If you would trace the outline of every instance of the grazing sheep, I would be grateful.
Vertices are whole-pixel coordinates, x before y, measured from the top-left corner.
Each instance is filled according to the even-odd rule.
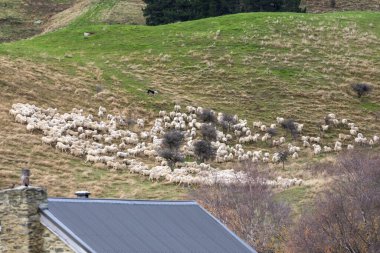
[[[321,146],[316,144],[311,145],[313,146],[313,154],[316,155],[320,154],[321,152]]]
[[[104,116],[107,112],[106,108],[102,107],[101,105],[98,110],[98,116],[99,118],[103,118]]]
[[[335,142],[334,151],[336,151],[337,152],[342,150],[342,143],[338,141]]]
[[[174,106],[174,110],[175,112],[179,112],[181,110],[181,106],[177,104],[177,105]]]
[[[323,132],[325,132],[329,129],[329,125],[322,125],[321,128]]]

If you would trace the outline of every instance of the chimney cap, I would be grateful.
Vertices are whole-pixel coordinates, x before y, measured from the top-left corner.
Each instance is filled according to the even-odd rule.
[[[78,198],[89,198],[89,196],[91,193],[87,191],[76,191],[75,194]]]

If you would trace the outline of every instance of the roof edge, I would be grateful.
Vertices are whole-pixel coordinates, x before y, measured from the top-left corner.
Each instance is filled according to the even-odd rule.
[[[122,204],[127,204],[132,205],[136,204],[136,205],[140,204],[159,205],[198,205],[197,201],[191,200],[178,200],[173,201],[169,200],[132,200],[110,199],[105,199],[85,198],[87,199],[79,198],[48,198],[48,201],[55,202],[79,203],[85,202],[86,203],[101,203]]]
[[[81,253],[96,253],[96,251],[94,250],[76,235],[67,227],[52,214],[46,207],[46,205],[42,205],[40,208],[40,214],[41,212],[40,220],[41,224],[47,228],[60,239],[72,249],[76,252]]]
[[[249,250],[253,253],[257,253],[257,251],[253,249],[250,245],[243,240],[232,231],[224,224],[218,219],[215,217],[207,210],[202,206],[199,204],[197,205],[207,214],[219,224],[232,236]]]

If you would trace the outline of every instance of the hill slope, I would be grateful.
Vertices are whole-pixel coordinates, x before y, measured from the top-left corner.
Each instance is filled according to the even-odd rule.
[[[41,32],[43,27],[43,23],[47,21],[51,16],[66,9],[72,4],[74,0],[0,0],[0,42],[22,39],[32,36]]]
[[[307,9],[307,12],[313,12],[313,13],[333,11],[366,11],[364,10],[371,11],[380,11],[380,0],[359,0],[361,1],[353,0],[301,0],[301,6]]]
[[[81,15],[85,15],[84,19],[87,23],[128,24],[145,24],[145,18],[143,17],[142,10],[144,4],[142,0],[130,0],[126,1],[122,0],[35,0],[0,0],[0,42],[17,40],[31,37],[42,32],[49,32],[66,26]]]
[[[380,18],[378,13],[366,12],[336,13],[319,15],[286,13],[259,13],[234,15],[155,27],[95,24],[84,14],[67,28],[28,40],[0,45],[2,60],[1,90],[5,98],[1,100],[2,124],[5,128],[0,129],[0,134],[5,137],[0,154],[7,159],[1,160],[2,174],[9,183],[16,178],[21,165],[28,164],[35,168],[38,180],[58,179],[65,167],[65,179],[85,186],[99,180],[99,196],[130,196],[123,184],[115,185],[108,178],[112,173],[99,169],[94,172],[85,164],[67,155],[62,156],[49,148],[38,144],[38,138],[27,134],[22,126],[16,126],[7,112],[12,103],[21,101],[68,110],[76,106],[94,110],[101,104],[116,112],[121,112],[128,107],[127,114],[137,110],[148,116],[147,110],[170,109],[175,102],[185,105],[191,104],[236,114],[250,120],[261,120],[266,123],[273,122],[278,115],[305,123],[305,134],[317,135],[324,116],[331,112],[354,121],[367,134],[379,133],[380,127],[373,114],[380,110],[380,94],[379,87],[380,63],[378,59],[380,52]],[[351,91],[349,85],[356,82],[366,82],[375,86],[371,96],[358,100]],[[128,179],[137,191],[144,191],[149,184],[137,177],[116,174],[118,182]],[[155,195],[173,196],[179,188],[155,183],[157,187],[165,187]],[[305,176],[298,165],[284,172],[290,176]],[[147,96],[144,90],[149,87],[160,90],[159,96]],[[48,183],[52,192],[61,193],[62,184]],[[95,91],[98,84],[106,89],[105,97],[99,97]],[[65,190],[73,191],[76,183],[66,186]],[[83,38],[83,32],[94,32],[89,38]],[[337,132],[327,134],[329,138],[337,138]],[[24,143],[25,136],[30,136],[32,141]],[[301,165],[311,160],[305,159],[300,161]],[[18,149],[20,145],[25,145],[25,149]],[[151,198],[152,191],[146,193]]]

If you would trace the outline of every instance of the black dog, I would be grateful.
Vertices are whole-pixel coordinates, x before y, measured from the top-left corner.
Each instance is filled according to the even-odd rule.
[[[158,93],[158,91],[156,90],[148,89],[147,92],[148,95],[154,95]]]

